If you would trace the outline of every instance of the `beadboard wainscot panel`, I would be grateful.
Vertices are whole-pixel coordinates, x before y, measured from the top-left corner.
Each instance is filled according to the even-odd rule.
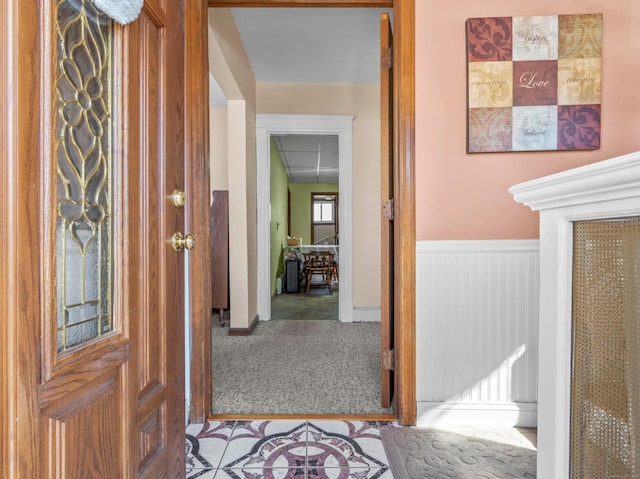
[[[418,241],[416,245],[416,328],[417,370],[416,389],[419,426],[451,426],[464,425],[487,426],[536,426],[537,416],[538,313],[539,286],[539,240],[478,240],[474,241]]]

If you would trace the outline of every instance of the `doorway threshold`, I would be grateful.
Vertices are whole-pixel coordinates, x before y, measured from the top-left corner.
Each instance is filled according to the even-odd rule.
[[[265,420],[324,420],[347,421],[351,420],[362,421],[387,421],[391,422],[397,420],[396,415],[386,414],[356,415],[340,415],[304,414],[267,414],[263,415],[227,414],[210,414],[207,419],[210,421],[242,421]]]

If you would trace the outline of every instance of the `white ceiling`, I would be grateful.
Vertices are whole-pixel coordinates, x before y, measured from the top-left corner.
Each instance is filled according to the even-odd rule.
[[[379,42],[380,14],[390,9],[355,8],[233,8],[232,12],[257,82],[345,83],[379,83]],[[286,170],[292,182],[338,182],[338,136],[301,135],[277,136],[276,142]],[[212,75],[210,81],[212,105],[223,106],[226,102]]]
[[[232,12],[255,76],[257,81],[278,82],[355,83],[377,83],[379,79],[379,42],[380,14],[388,9],[354,8],[233,8]]]
[[[298,183],[338,183],[339,174],[338,135],[304,135],[292,134],[290,135],[274,135],[273,138],[290,181]]]

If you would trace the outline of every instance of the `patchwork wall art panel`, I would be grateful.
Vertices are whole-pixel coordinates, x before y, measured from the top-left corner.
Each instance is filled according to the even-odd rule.
[[[467,112],[467,153],[522,151],[564,150],[591,150],[600,148],[602,14],[513,17],[471,18],[466,21],[467,49]]]

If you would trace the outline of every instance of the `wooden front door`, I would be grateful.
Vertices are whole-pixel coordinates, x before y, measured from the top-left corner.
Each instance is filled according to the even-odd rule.
[[[2,478],[184,478],[184,253],[174,251],[170,239],[175,232],[184,230],[185,210],[175,205],[173,190],[184,190],[184,1],[146,0],[140,17],[128,26],[117,25],[97,9],[91,0],[8,0],[9,7],[0,9],[0,21],[10,54],[0,69],[0,76],[8,81],[2,104],[8,140],[2,163],[3,237],[7,247],[1,257],[7,294],[0,296],[2,313],[8,317],[0,332],[2,362],[2,433],[11,439],[2,443]]]

